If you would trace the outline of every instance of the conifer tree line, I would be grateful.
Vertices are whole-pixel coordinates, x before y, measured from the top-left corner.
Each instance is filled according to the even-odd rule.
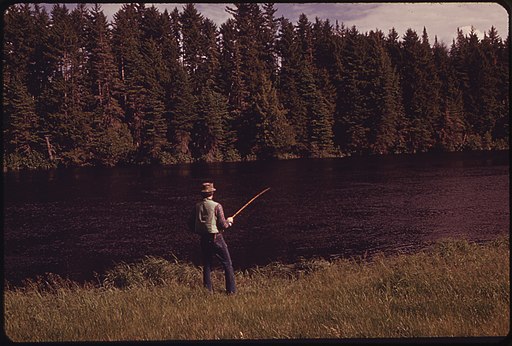
[[[3,144],[4,166],[10,169],[94,165],[113,166],[126,163],[161,163],[233,161],[275,158],[315,157],[448,151],[509,149],[509,37],[503,40],[492,26],[481,40],[474,31],[465,35],[460,30],[449,48],[435,38],[432,44],[425,28],[420,35],[410,28],[401,36],[393,28],[386,34],[379,30],[362,33],[355,28],[317,18],[311,22],[303,13],[295,23],[286,18],[276,18],[276,4],[240,3],[225,6],[232,17],[218,27],[213,21],[200,14],[192,2],[170,12],[139,4],[123,4],[110,23],[99,5],[78,5],[73,11],[57,3],[50,11],[36,4],[19,4],[8,7],[4,14],[3,79]]]

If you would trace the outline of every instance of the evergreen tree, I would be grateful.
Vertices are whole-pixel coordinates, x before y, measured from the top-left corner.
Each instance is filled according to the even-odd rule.
[[[253,106],[257,121],[256,128],[255,151],[259,158],[277,158],[282,157],[289,153],[291,148],[294,144],[293,130],[286,118],[286,112],[278,100],[277,93],[270,80],[262,75],[261,86],[261,90],[258,94]]]
[[[88,163],[91,159],[89,149],[91,137],[91,128],[92,116],[84,109],[88,91],[84,86],[85,82],[84,43],[82,28],[74,23],[78,21],[85,21],[85,11],[83,7],[79,7],[70,13],[65,6],[55,5],[52,10],[45,59],[49,65],[50,73],[48,77],[50,82],[41,97],[40,110],[45,120],[45,126],[50,143],[54,148],[57,156],[63,164],[83,165]]]
[[[155,39],[149,39],[142,44],[142,64],[139,69],[144,81],[143,106],[142,111],[143,117],[141,127],[141,144],[142,156],[148,158],[153,161],[161,161],[163,151],[167,146],[167,125],[164,98],[165,94],[163,77],[167,73],[161,52]]]
[[[333,28],[328,20],[323,21],[316,18],[316,21],[312,28],[313,54],[313,59],[314,63],[313,67],[313,71],[319,91],[323,96],[327,102],[326,106],[335,113],[337,95],[336,94],[336,88],[334,82],[336,75],[336,63],[334,54],[336,53],[336,49],[334,41]]]
[[[405,115],[408,121],[408,135],[409,147],[412,152],[422,152],[427,151],[435,145],[434,130],[435,123],[439,121],[440,115],[439,107],[440,101],[439,88],[440,84],[437,76],[427,35],[425,30],[424,30],[421,42],[415,31],[409,28],[404,36],[403,45],[403,55],[402,78],[401,83],[403,91]]]
[[[229,138],[229,132],[227,124],[229,117],[227,105],[227,101],[224,96],[217,91],[213,80],[209,79],[201,90],[201,94],[198,100],[198,121],[195,123],[193,132],[194,136],[194,141],[195,157],[198,157],[201,161],[211,162],[237,159],[238,157],[234,148],[232,139]]]
[[[394,27],[386,37],[379,29],[362,35],[357,30],[316,18],[313,24],[301,13],[295,26],[286,18],[275,19],[275,3],[236,3],[225,10],[234,16],[217,28],[213,21],[202,16],[193,4],[160,13],[155,6],[134,3],[123,5],[110,25],[98,4],[88,10],[83,3],[70,12],[63,4],[56,4],[49,15],[41,4],[16,4],[7,8],[4,15],[3,75],[4,113],[4,161],[10,168],[98,164],[113,166],[120,162],[161,163],[276,158],[295,156],[322,157],[336,155],[338,149],[344,154],[415,152],[434,150],[507,149],[509,138],[509,36],[504,41],[493,26],[480,41],[474,29],[467,36],[459,29],[450,50],[436,40],[431,48],[425,27],[420,37],[410,28],[401,41]]]
[[[111,45],[111,36],[106,17],[101,9],[100,5],[96,4],[89,13],[89,23],[87,27],[89,39],[87,49],[89,56],[87,68],[88,72],[88,87],[91,92],[91,96],[88,101],[87,109],[93,114],[93,122],[91,150],[95,161],[103,165],[114,166],[121,160],[126,160],[133,148],[133,140],[127,126],[124,122],[124,113],[118,101],[121,96],[121,85],[118,77]]]
[[[34,47],[37,40],[37,33],[34,32],[34,23],[29,4],[23,4],[19,5],[11,5],[7,10],[4,16],[4,37],[3,56],[4,64],[3,79],[8,84],[13,77],[23,84],[27,85],[29,81],[29,70],[32,63],[32,57],[34,53]]]
[[[365,55],[367,51],[363,38],[354,26],[345,32],[345,42],[342,49],[339,53],[340,57],[340,61],[336,88],[338,97],[337,101],[334,127],[336,142],[340,147],[341,151],[345,153],[353,153],[369,149],[368,135],[370,130],[367,125],[367,121],[369,115],[365,105],[365,97],[363,91],[365,87],[366,83],[364,75],[366,67],[365,64]]]
[[[192,131],[194,124],[197,120],[196,104],[197,100],[193,93],[190,77],[181,65],[177,65],[171,73],[173,77],[170,83],[168,93],[168,97],[166,109],[168,109],[170,114],[169,121],[168,139],[172,148],[171,152],[173,158],[179,162],[188,162],[192,161],[192,153],[191,149],[192,145]]]
[[[399,35],[395,29],[396,28],[392,28],[389,32],[385,40],[385,46],[387,50],[391,60],[392,65],[397,71],[401,71],[402,53],[402,49],[401,44],[399,41]]]
[[[270,76],[272,82],[275,82],[277,77],[278,64],[277,47],[277,43],[279,19],[274,18],[277,10],[274,3],[262,3],[263,13],[263,23],[260,31],[262,46],[261,54],[260,58],[263,62],[265,67],[265,75]]]
[[[307,115],[306,108],[303,101],[300,97],[298,88],[300,84],[299,78],[300,62],[301,62],[300,49],[293,25],[287,18],[281,18],[280,23],[280,33],[278,41],[278,50],[281,60],[281,66],[279,71],[278,86],[277,88],[278,96],[286,112],[286,116],[288,123],[292,126],[295,139],[295,144],[294,149],[295,153],[302,156],[307,154],[307,144],[308,140],[307,127]]]
[[[112,39],[116,65],[118,66],[118,72],[122,85],[121,91],[122,95],[120,103],[125,113],[125,118],[131,132],[135,147],[138,152],[138,160],[141,160],[142,149],[143,123],[145,100],[145,82],[140,67],[144,65],[143,57],[141,53],[142,46],[141,41],[142,32],[141,28],[143,5],[128,4],[124,4],[118,12],[114,16]]]
[[[307,131],[307,135],[308,141],[307,146],[308,154],[317,157],[330,156],[334,154],[333,131],[333,119],[334,105],[330,102],[326,74],[322,75],[318,73],[319,69],[315,65],[313,28],[306,15],[300,14],[296,29],[296,35],[300,53],[299,74],[298,79],[300,84],[299,89],[299,96],[304,102],[303,106],[306,113]]]
[[[436,38],[433,48],[434,59],[435,63],[441,83],[440,94],[444,96],[440,100],[441,119],[435,127],[435,132],[438,137],[438,146],[443,150],[449,151],[460,150],[464,145],[466,129],[465,122],[462,95],[456,80],[455,70],[453,68],[450,61],[448,49],[443,44],[439,44]]]
[[[334,29],[328,20],[322,21],[317,18],[312,28],[313,53],[314,63],[320,75],[325,75],[328,80],[332,80],[336,73],[336,59],[335,55],[337,47],[335,45]]]
[[[205,19],[201,27],[201,31],[203,39],[203,50],[201,63],[198,68],[197,78],[198,86],[198,90],[207,84],[208,79],[215,84],[215,88],[219,89],[219,79],[221,78],[220,65],[220,52],[217,43],[218,38],[216,25],[210,19]]]
[[[368,139],[370,152],[384,154],[403,151],[405,145],[402,132],[403,128],[404,118],[399,80],[388,53],[385,47],[385,41],[383,33],[379,31],[375,32],[371,31],[368,37],[368,53],[366,65],[367,67],[367,73],[365,79],[367,83],[364,89],[366,102],[366,108],[369,112],[369,117],[367,121],[367,125],[369,129]]]
[[[29,65],[29,78],[27,86],[30,93],[36,97],[36,107],[38,107],[39,102],[39,98],[43,92],[48,86],[50,82],[48,77],[51,73],[49,67],[50,66],[45,59],[45,47],[47,47],[48,34],[50,18],[45,8],[38,5],[39,4],[33,4],[34,10],[33,16],[34,26],[34,35],[36,38],[33,43],[33,52],[32,61]]]
[[[29,94],[25,85],[16,78],[12,78],[4,91],[4,131],[5,135],[4,142],[7,144],[5,148],[10,152],[20,153],[25,156],[29,155],[34,151],[42,151],[43,140],[40,131],[40,127],[39,120],[36,114],[35,103],[34,98]]]
[[[502,149],[508,148],[509,138],[509,128],[510,106],[509,100],[510,96],[510,80],[509,76],[510,62],[510,48],[509,46],[510,40],[508,35],[506,39],[502,44],[498,45],[497,64],[497,84],[496,86],[498,103],[500,106],[493,133],[493,138],[497,141],[496,144],[497,148]]]
[[[259,91],[259,84],[261,76],[265,74],[265,65],[261,58],[261,52],[263,48],[259,28],[263,25],[264,21],[262,13],[257,3],[237,3],[234,8],[227,8],[234,18],[235,39],[239,42],[235,49],[233,72],[234,89],[234,96],[239,99],[235,101],[238,106],[237,110],[239,113],[234,124],[237,134],[238,141],[237,148],[242,156],[248,158],[253,158],[255,154],[255,149],[256,129],[254,125],[258,121],[252,107],[255,101],[255,97]]]
[[[40,93],[40,78],[36,73],[40,65],[38,59],[41,46],[39,40],[44,38],[47,21],[43,22],[40,7],[36,5],[33,13],[28,4],[8,6],[4,14],[3,78],[3,112],[4,164],[10,168],[38,168],[47,166],[49,160],[44,149],[44,137],[41,120],[37,113],[36,98]]]
[[[314,49],[313,45],[312,26],[305,14],[300,14],[298,22],[296,28],[296,32],[300,49],[301,55],[302,60],[306,61],[312,67],[314,63],[313,57],[313,53]]]
[[[465,62],[467,67],[468,80],[469,84],[466,92],[465,105],[467,113],[467,117],[473,133],[475,135],[478,149],[489,148],[490,144],[490,132],[492,128],[492,115],[495,111],[495,105],[492,104],[492,95],[494,82],[489,74],[489,62],[485,56],[483,50],[480,48],[479,39],[473,27],[467,38],[468,49],[468,53],[465,58]],[[492,106],[489,110],[485,109],[486,106]],[[485,137],[487,134],[487,141]]]
[[[183,37],[182,41],[183,47],[183,63],[191,79],[194,93],[195,91],[196,94],[204,81],[201,79],[200,68],[203,62],[203,57],[205,53],[206,38],[202,35],[203,17],[197,10],[194,4],[188,2],[184,7],[183,12],[180,17],[181,32]]]
[[[333,110],[329,106],[328,102],[318,89],[317,85],[314,78],[311,65],[305,59],[302,63],[300,71],[300,79],[299,96],[303,99],[305,108],[307,115],[308,145],[308,151],[310,156],[319,157],[331,156],[334,154],[333,129],[333,117],[332,119]]]
[[[503,128],[502,126],[504,117],[508,117],[508,108],[505,108],[506,100],[503,96],[503,90],[508,90],[508,78],[507,70],[500,59],[500,51],[503,45],[502,41],[495,28],[493,27],[484,35],[484,39],[480,42],[479,49],[483,55],[481,63],[482,68],[479,78],[479,113],[485,123],[480,131],[482,131],[484,136],[487,140],[488,149],[494,148],[495,144],[494,141],[498,134],[501,132],[498,136],[503,137]],[[489,138],[493,141],[489,144]]]

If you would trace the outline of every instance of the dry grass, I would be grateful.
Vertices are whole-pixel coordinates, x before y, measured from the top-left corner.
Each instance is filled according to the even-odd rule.
[[[286,266],[277,263],[248,271],[236,273],[239,293],[233,297],[223,294],[223,275],[219,270],[213,274],[218,290],[212,295],[201,287],[201,270],[193,265],[151,257],[134,264],[121,263],[106,274],[100,284],[79,285],[54,276],[27,283],[23,288],[6,288],[5,293],[5,333],[12,341],[82,341],[169,340],[358,338],[506,336],[510,329],[509,243],[507,238],[480,245],[463,241],[446,241],[435,244],[429,249],[412,255],[378,256],[369,261],[361,259],[313,260]]]

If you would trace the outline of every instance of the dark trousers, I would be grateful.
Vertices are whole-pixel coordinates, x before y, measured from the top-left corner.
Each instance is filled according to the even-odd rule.
[[[203,266],[203,283],[206,288],[211,291],[213,290],[211,279],[211,274],[213,258],[215,256],[222,264],[225,273],[226,293],[235,293],[236,289],[233,266],[228,248],[221,234],[217,233],[218,234],[209,234],[201,237],[201,246]]]

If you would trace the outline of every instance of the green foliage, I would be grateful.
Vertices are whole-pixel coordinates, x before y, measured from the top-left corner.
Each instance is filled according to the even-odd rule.
[[[256,128],[257,130],[255,144],[255,151],[259,158],[276,158],[291,150],[290,149],[295,143],[293,130],[286,119],[285,112],[277,97],[277,93],[268,79],[262,78],[261,85],[261,90],[256,97],[254,105],[254,111],[257,121]]]
[[[51,162],[46,155],[39,152],[33,151],[27,153],[14,153],[8,154],[4,156],[4,170],[36,169],[47,169],[56,168],[55,164]]]
[[[94,132],[94,136],[91,145],[91,150],[96,161],[101,165],[112,167],[121,162],[126,162],[131,154],[135,151],[131,134],[126,124],[119,124],[116,126],[108,126]]]
[[[5,93],[4,104],[3,108],[5,116],[3,120],[4,130],[4,142],[10,151],[22,151],[29,154],[34,150],[41,150],[43,141],[40,121],[36,113],[36,106],[34,100],[28,92],[25,86],[17,79],[13,79],[4,89]]]
[[[425,27],[421,36],[409,28],[401,38],[393,27],[386,36],[379,30],[364,33],[317,18],[312,24],[303,13],[294,24],[287,18],[275,18],[276,4],[238,3],[225,8],[233,16],[217,28],[213,21],[203,16],[192,3],[163,14],[154,6],[132,3],[124,4],[109,24],[100,5],[79,5],[71,11],[64,4],[55,4],[49,15],[41,5],[16,4],[9,7],[4,16],[4,142],[7,156],[30,157],[29,152],[52,153],[52,164],[69,165],[102,164],[112,166],[120,162],[172,164],[178,162],[244,160],[264,158],[325,157],[336,155],[408,153],[437,150],[449,151],[507,149],[509,140],[509,36],[504,41],[493,26],[480,41],[474,30],[466,36],[459,30],[450,50],[436,40],[431,47]],[[46,135],[52,148],[45,146]]]
[[[401,66],[402,70],[401,83],[403,90],[404,109],[407,122],[407,139],[409,148],[413,152],[424,152],[430,150],[435,144],[434,125],[439,121],[440,115],[439,104],[440,106],[439,81],[434,64],[426,30],[424,30],[421,41],[414,30],[409,29],[404,36],[403,47],[403,58]]]

